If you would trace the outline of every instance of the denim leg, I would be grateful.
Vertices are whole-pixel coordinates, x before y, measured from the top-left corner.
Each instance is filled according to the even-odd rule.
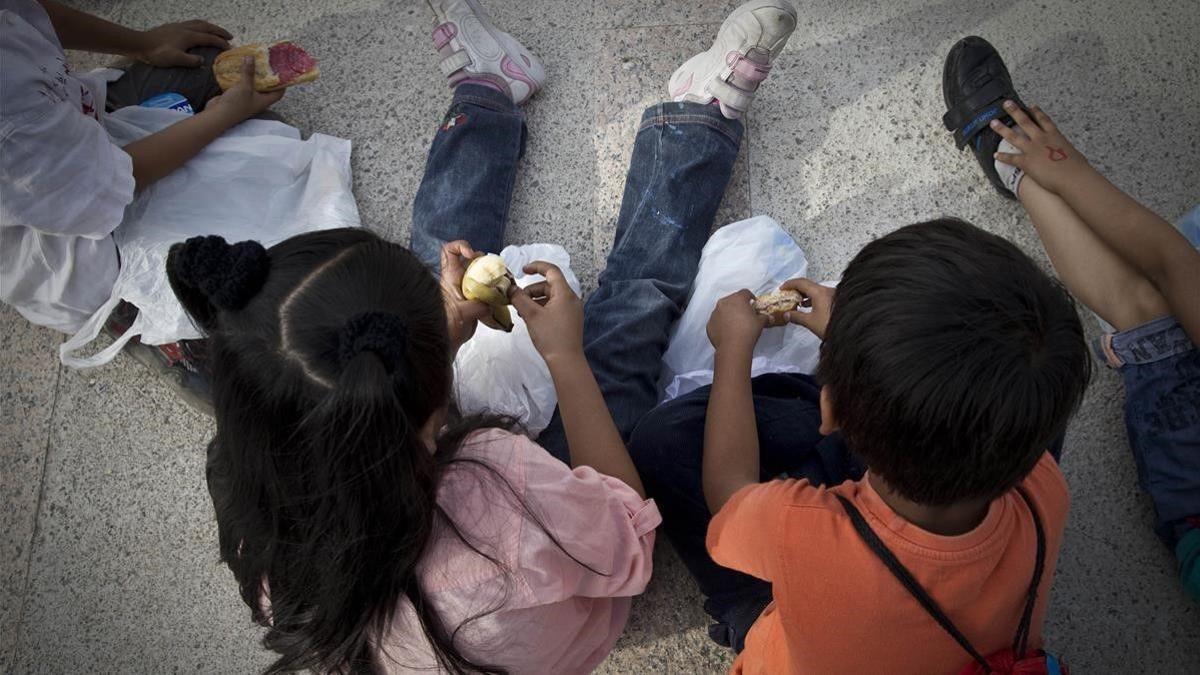
[[[502,247],[518,162],[524,150],[525,128],[523,113],[506,95],[484,86],[465,84],[456,88],[452,104],[439,126],[429,152],[424,175],[413,205],[411,247],[420,259],[436,271],[440,265],[440,249],[445,242],[465,238],[477,251],[498,253]]]
[[[1103,336],[1096,349],[1110,366],[1118,369],[1124,381],[1126,397],[1125,412],[1127,433],[1142,489],[1152,498],[1157,517],[1156,532],[1168,546],[1174,546],[1180,537],[1195,526],[1193,518],[1200,516],[1200,352],[1174,317],[1166,316],[1125,331]]]
[[[655,499],[664,519],[661,528],[706,597],[705,610],[717,623],[709,631],[714,641],[741,651],[747,632],[771,598],[770,583],[716,564],[707,552],[705,540],[711,516],[702,489],[701,472],[705,418],[711,387],[705,386],[662,405],[645,415],[630,440],[630,452],[649,495]],[[766,481],[783,475],[808,479],[815,484],[836,484],[863,476],[863,467],[850,455],[838,435],[824,437],[820,434],[819,387],[810,376],[795,374],[769,374],[752,380],[756,425],[759,437],[761,480]]]
[[[585,304],[584,349],[619,433],[627,440],[641,417],[657,404],[661,360],[668,343],[670,329],[682,312],[718,207],[731,175],[743,131],[741,122],[724,118],[716,106],[674,102],[654,105],[645,111],[634,145],[613,247],[596,291]],[[570,461],[561,416],[556,414],[537,441],[558,458]]]

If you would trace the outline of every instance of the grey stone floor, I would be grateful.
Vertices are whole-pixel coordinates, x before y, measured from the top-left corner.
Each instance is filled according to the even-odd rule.
[[[801,24],[754,107],[738,168],[720,216],[723,222],[765,213],[782,222],[808,252],[817,277],[835,276],[861,244],[900,225],[943,214],[958,215],[1014,240],[1045,262],[1032,228],[1019,208],[995,195],[940,128],[940,74],[944,51],[964,34],[983,34],[1003,49],[1025,98],[1042,104],[1085,152],[1118,183],[1158,211],[1173,218],[1200,198],[1200,52],[1200,15],[1194,0],[1128,1],[802,0]],[[217,562],[215,528],[203,484],[203,445],[213,430],[210,421],[186,408],[125,355],[104,369],[76,373],[59,367],[54,350],[61,336],[30,326],[5,307],[0,332],[0,477],[4,506],[0,519],[0,670],[7,672],[253,672],[268,662],[229,575]],[[674,65],[707,43],[734,2],[723,0],[490,0],[494,18],[545,59],[553,79],[528,107],[529,143],[512,210],[509,240],[565,243],[586,287],[593,288],[612,234],[636,119],[644,105],[660,100]],[[217,21],[246,42],[293,37],[323,60],[320,82],[289,92],[278,108],[302,127],[353,139],[356,192],[365,224],[386,235],[404,239],[430,136],[449,98],[428,44],[429,17],[422,1],[90,0],[84,7],[135,28],[196,17]],[[1200,608],[1186,601],[1173,579],[1172,558],[1150,534],[1151,510],[1137,488],[1122,426],[1122,393],[1115,375],[1100,371],[1067,438],[1065,470],[1075,499],[1046,629],[1051,647],[1066,654],[1080,672],[1200,673]],[[656,554],[659,568],[604,672],[720,672],[730,658],[706,639],[699,596],[665,544]]]

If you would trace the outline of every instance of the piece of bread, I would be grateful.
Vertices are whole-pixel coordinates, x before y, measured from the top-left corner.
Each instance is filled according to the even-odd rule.
[[[242,80],[242,61],[245,56],[253,56],[255,60],[255,89],[260,92],[274,91],[298,84],[310,82],[318,78],[319,72],[317,61],[301,48],[290,41],[281,41],[270,45],[252,44],[232,48],[218,55],[213,64],[213,72],[223,92]]]
[[[758,296],[753,301],[754,308],[757,313],[771,317],[775,320],[780,320],[786,313],[797,309],[801,304],[803,298],[802,294],[794,290],[781,290]]]

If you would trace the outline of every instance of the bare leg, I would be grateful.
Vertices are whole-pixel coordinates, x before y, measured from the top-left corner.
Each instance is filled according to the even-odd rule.
[[[1171,313],[1167,302],[1153,284],[1100,239],[1063,199],[1037,184],[1030,176],[1026,174],[1019,185],[1018,196],[1033,222],[1048,255],[1058,275],[1073,295],[1099,316],[1119,330],[1127,330]]]

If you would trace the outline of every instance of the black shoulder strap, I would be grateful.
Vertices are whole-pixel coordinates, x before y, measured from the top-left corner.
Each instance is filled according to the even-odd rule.
[[[913,597],[917,600],[931,617],[988,673],[993,672],[988,662],[954,624],[936,602],[879,538],[856,507],[842,495],[835,495],[842,504],[860,537]],[[1025,653],[1036,598],[1044,567],[1044,553],[1045,549],[1044,534],[1040,519],[1030,499],[1024,490],[1018,486],[1018,491],[1027,505],[1033,517],[1037,538],[1037,557],[1032,581],[1028,591],[1026,603],[1014,641],[1013,649],[1018,658]]]
[[[1025,502],[1031,514],[1035,527],[1037,551],[1034,572],[1027,595],[1027,599],[1020,624],[1014,640],[1013,650],[1018,659],[1025,654],[1028,646],[1028,641],[1034,609],[1045,566],[1045,551],[1046,545],[1043,525],[1031,499],[1023,487],[1017,486],[1017,491]]]

